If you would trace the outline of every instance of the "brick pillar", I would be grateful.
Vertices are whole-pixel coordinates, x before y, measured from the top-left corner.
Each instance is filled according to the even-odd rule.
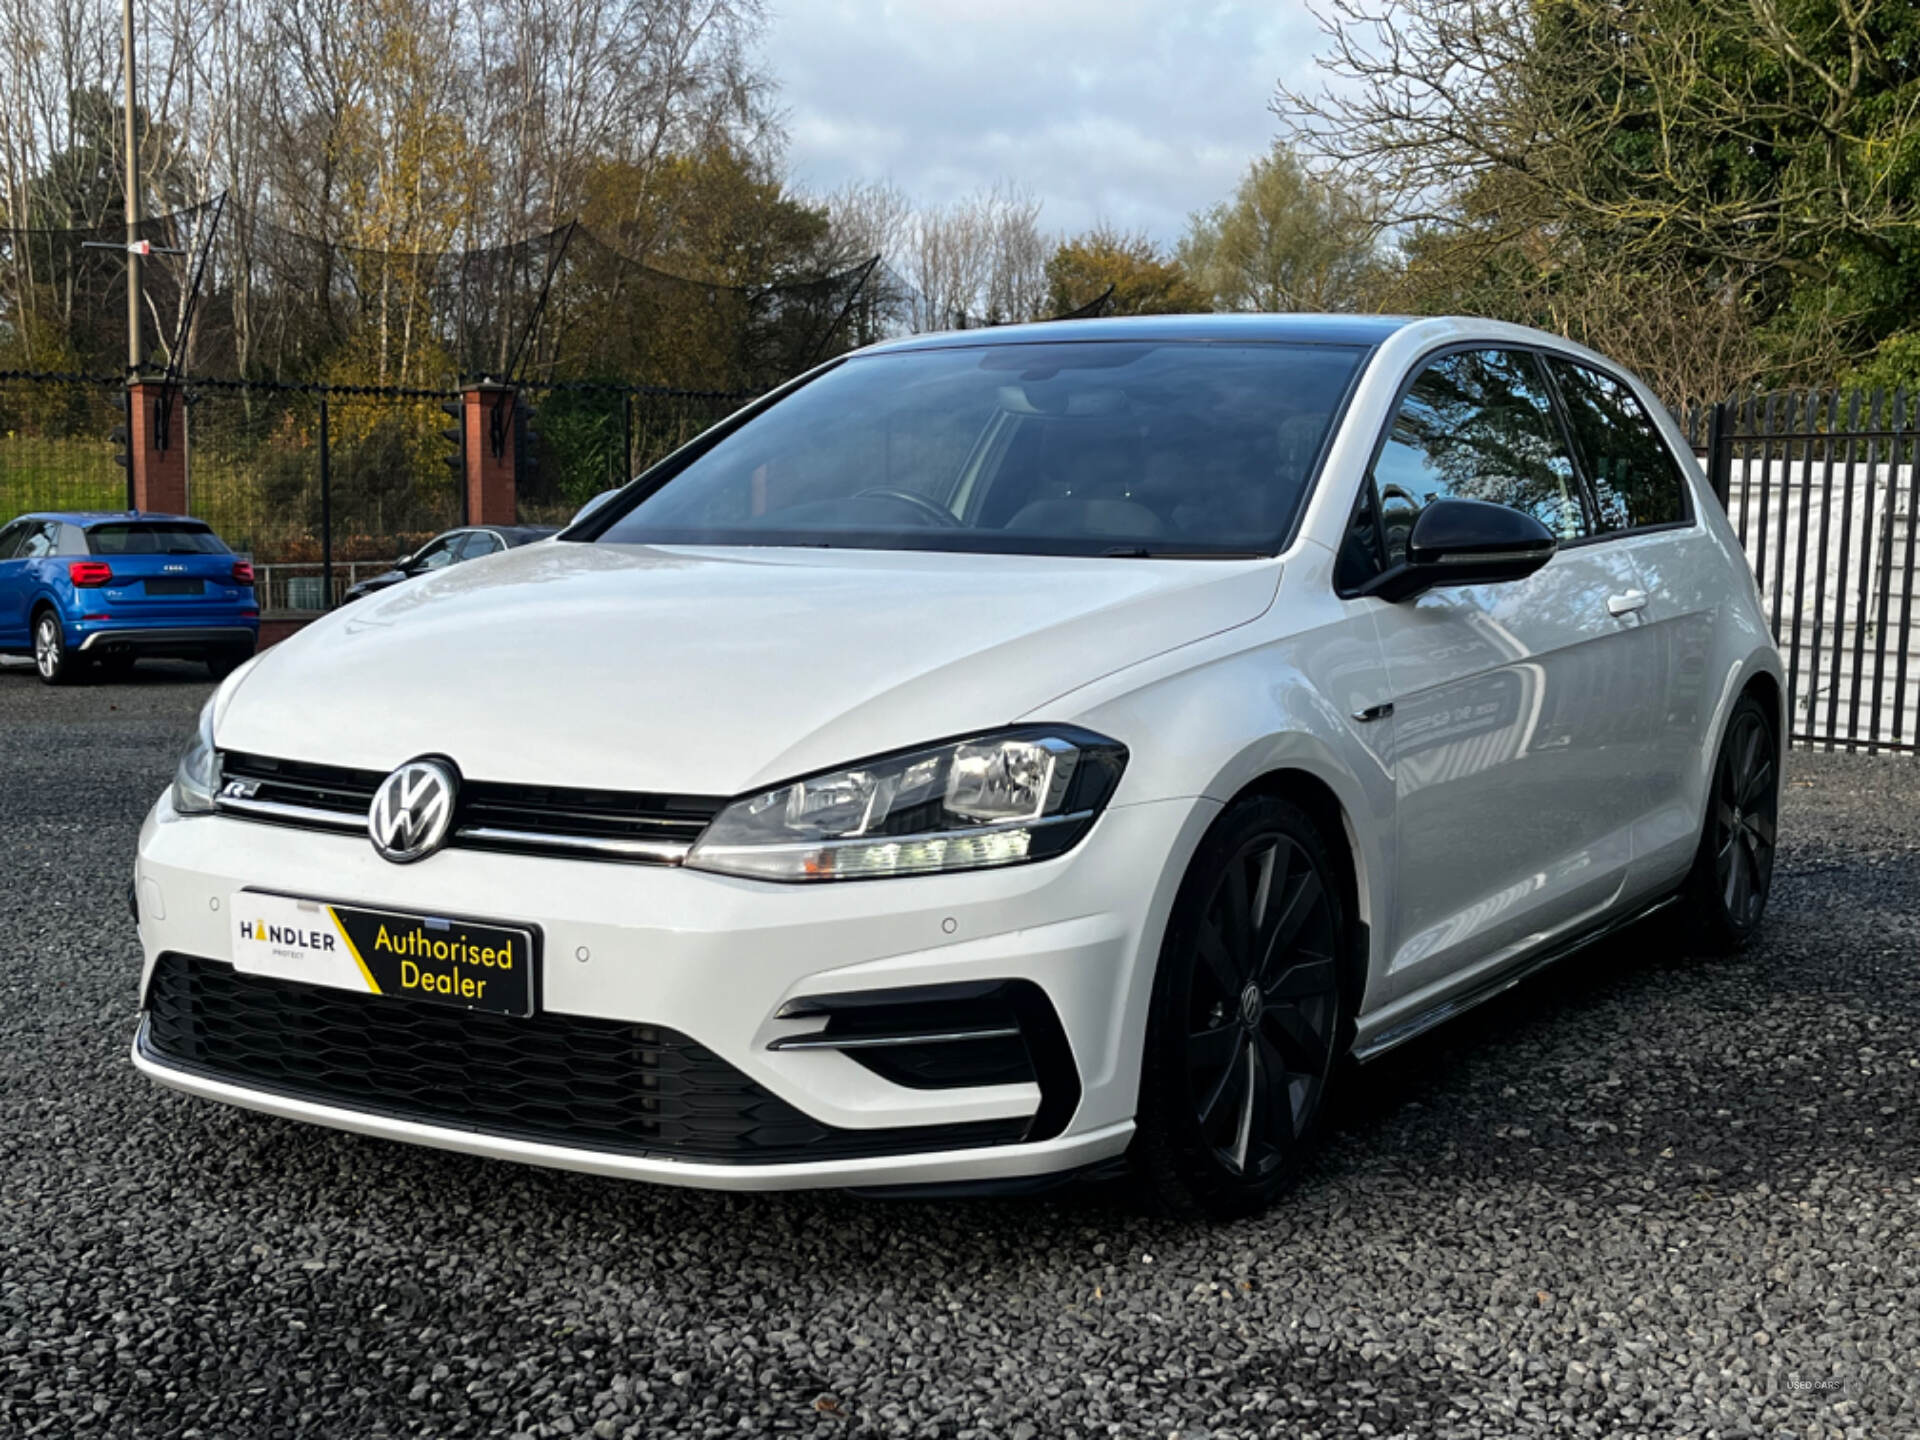
[[[467,525],[515,524],[517,516],[515,477],[515,390],[511,387],[483,381],[467,385],[463,390],[463,416],[465,456],[465,516]]]
[[[185,515],[188,509],[187,408],[179,389],[156,381],[143,380],[128,382],[129,438],[133,490],[132,505],[136,510]]]

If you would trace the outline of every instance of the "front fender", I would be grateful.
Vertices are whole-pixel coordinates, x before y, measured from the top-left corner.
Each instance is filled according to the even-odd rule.
[[[1386,885],[1395,857],[1395,784],[1389,761],[1390,727],[1354,717],[1388,699],[1388,683],[1370,602],[1343,602],[1334,597],[1317,544],[1307,543],[1304,560],[1290,559],[1278,602],[1259,622],[1194,643],[1095,682],[1024,718],[1072,721],[1127,743],[1131,755],[1115,804],[1201,798],[1223,805],[1277,773],[1300,773],[1322,784],[1338,802],[1356,869],[1359,910],[1370,931],[1369,981],[1384,970],[1382,956],[1392,934]],[[1169,859],[1184,872],[1187,855]]]

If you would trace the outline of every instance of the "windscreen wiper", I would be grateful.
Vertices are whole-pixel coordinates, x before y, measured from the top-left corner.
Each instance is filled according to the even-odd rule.
[[[1157,558],[1183,560],[1195,559],[1218,560],[1239,560],[1263,558],[1259,552],[1229,552],[1219,551],[1185,552],[1155,549],[1144,546],[1115,546],[1101,552],[1101,558]]]

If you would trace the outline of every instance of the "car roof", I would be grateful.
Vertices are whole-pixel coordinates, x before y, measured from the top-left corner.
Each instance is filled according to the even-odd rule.
[[[49,511],[25,512],[13,518],[63,522],[85,529],[102,523],[153,522],[190,524],[212,529],[205,521],[192,517],[160,512],[122,511]]]
[[[1071,341],[1291,342],[1302,344],[1376,345],[1413,321],[1412,317],[1310,313],[1288,314],[1261,313],[1136,316],[1050,321],[920,335],[878,344],[858,353],[866,354],[956,347]]]

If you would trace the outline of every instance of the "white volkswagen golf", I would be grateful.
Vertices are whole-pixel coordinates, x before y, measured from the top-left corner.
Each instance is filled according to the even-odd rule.
[[[1298,1172],[1346,1060],[1378,1053],[1651,911],[1703,951],[1736,948],[1754,931],[1768,895],[1784,729],[1780,664],[1737,541],[1662,406],[1617,366],[1552,336],[1484,321],[1287,316],[1088,321],[909,339],[830,362],[697,439],[548,542],[417,578],[318,622],[228,679],[139,836],[135,894],[145,960],[135,1064],[184,1092],[377,1136],[637,1179],[710,1186],[1007,1187],[1129,1166],[1170,1209],[1223,1215],[1258,1207]]]

